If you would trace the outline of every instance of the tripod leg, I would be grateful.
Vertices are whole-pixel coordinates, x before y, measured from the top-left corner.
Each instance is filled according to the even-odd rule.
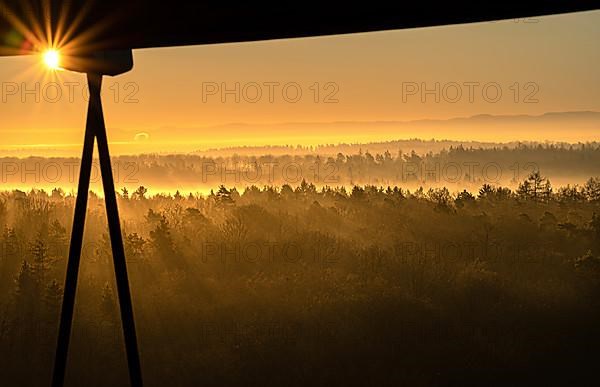
[[[95,131],[95,125],[97,113],[91,99],[88,105],[87,119],[77,193],[68,259],[65,284],[57,345],[52,382],[52,387],[62,387],[64,383],[65,372],[72,325],[75,299],[84,230],[86,214],[91,171]]]
[[[110,158],[107,137],[101,106],[99,102],[98,126],[96,133],[105,200],[113,257],[121,315],[131,386],[142,387],[142,377],[131,298],[121,230]],[[88,82],[90,86],[91,98],[100,101],[101,75],[88,74]]]

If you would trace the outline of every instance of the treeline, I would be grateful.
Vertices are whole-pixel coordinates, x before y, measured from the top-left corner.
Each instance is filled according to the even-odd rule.
[[[600,176],[600,147],[596,144],[557,145],[553,144],[541,145],[512,144],[514,146],[488,147],[464,147],[460,145],[429,152],[404,151],[398,148],[377,152],[364,147],[355,153],[340,153],[329,156],[314,153],[299,155],[235,155],[213,157],[189,154],[183,155],[144,155],[115,157],[113,161],[114,174],[118,184],[132,190],[141,185],[152,187],[155,192],[170,191],[176,186],[186,191],[203,192],[220,185],[242,189],[247,186],[281,185],[299,185],[303,180],[320,188],[326,186],[344,186],[348,189],[355,185],[398,186],[414,189],[421,187],[447,187],[452,191],[466,189],[474,193],[482,184],[501,185],[514,189],[532,172],[541,170],[558,185],[584,184],[588,176]],[[57,185],[69,190],[76,186],[79,162],[76,158],[24,158],[0,158],[0,177],[4,185],[20,189],[33,186],[49,189]],[[95,163],[92,175],[96,188],[100,184],[99,166]]]
[[[433,139],[427,140],[416,138],[412,139],[361,143],[350,143],[324,144],[313,146],[293,145],[249,146],[223,147],[196,151],[191,153],[211,157],[228,157],[234,154],[246,156],[265,155],[273,155],[278,156],[285,155],[302,156],[310,154],[319,155],[323,157],[335,157],[338,153],[347,154],[356,154],[366,150],[373,154],[391,152],[415,153],[422,155],[429,153],[437,153],[444,150],[461,147],[465,149],[488,149],[539,148],[537,147],[559,149],[598,148],[600,144],[596,142],[579,143],[518,141],[504,143],[477,141],[440,140]]]
[[[326,157],[331,156],[335,157],[338,153],[349,154],[356,154],[366,149],[373,153],[384,153],[391,150],[402,151],[406,153],[414,151],[418,154],[425,154],[431,152],[436,153],[444,149],[461,146],[468,148],[501,148],[505,146],[510,148],[523,145],[536,147],[539,143],[527,142],[495,143],[491,142],[444,140],[426,140],[415,138],[413,139],[386,141],[363,143],[358,142],[352,143],[322,144],[313,146],[294,145],[250,146],[242,146],[215,148],[193,152],[195,154],[212,157],[227,157],[234,154],[247,156],[264,155],[274,155],[279,156],[284,155],[303,156],[309,154],[320,155]],[[571,146],[571,144],[556,143],[555,146]],[[597,146],[597,143],[589,143],[588,146]],[[576,147],[583,144],[575,144]]]
[[[587,177],[600,175],[600,147],[594,144],[562,145],[522,145],[506,146],[492,148],[453,146],[442,150],[419,153],[415,151],[387,150],[380,153],[363,148],[354,153],[338,153],[335,157],[316,154],[274,156],[269,154],[249,156],[234,155],[223,157],[205,157],[189,155],[175,155],[120,157],[117,162],[123,167],[136,168],[127,178],[145,184],[171,187],[179,185],[187,187],[213,187],[220,184],[241,188],[251,185],[298,185],[303,180],[318,186],[390,185],[438,187],[463,188],[473,190],[485,183],[514,187],[529,174],[542,169],[548,177],[563,184],[583,183]]]
[[[485,184],[475,193],[438,188],[409,190],[395,186],[320,187],[305,181],[297,185],[249,187],[242,191],[222,185],[209,194],[149,195],[146,187],[118,192],[146,385],[152,386],[173,385],[378,385],[507,385],[517,374],[520,382],[583,382],[594,373],[600,345],[600,178],[591,178],[584,186],[556,188],[539,173],[531,173],[513,189]],[[75,196],[58,189],[52,191],[10,192],[0,194],[0,362],[3,385],[47,385],[50,377]],[[73,384],[90,386],[125,385],[127,380],[103,201],[91,192],[87,221],[68,376]]]

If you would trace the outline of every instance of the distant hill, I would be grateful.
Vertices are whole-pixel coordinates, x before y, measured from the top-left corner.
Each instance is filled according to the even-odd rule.
[[[434,152],[454,146],[490,148],[504,146],[513,147],[521,143],[564,143],[593,142],[600,139],[600,112],[590,111],[578,112],[552,112],[537,116],[529,115],[493,115],[485,114],[441,120],[389,121],[310,123],[289,123],[255,126],[249,124],[235,123],[213,127],[213,130],[235,136],[249,133],[258,136],[268,133],[281,136],[303,133],[307,137],[320,137],[327,140],[335,133],[345,133],[345,138],[355,140],[351,142],[338,141],[334,142],[323,141],[312,147],[288,146],[267,146],[219,147],[198,149],[195,153],[204,153],[214,155],[244,154],[300,154],[309,153],[330,154],[340,152],[345,153],[369,150],[374,152],[387,150],[392,151],[400,149],[406,152],[414,151],[418,153]],[[379,136],[380,140],[368,140]]]
[[[140,138],[140,131],[113,128],[109,128],[113,154],[168,153],[253,154],[310,153],[316,148],[325,153],[347,152],[365,148],[383,150],[387,147],[392,149],[413,150],[419,152],[436,151],[451,146],[493,147],[506,144],[510,146],[522,142],[555,142],[572,143],[597,141],[600,137],[600,111],[573,111],[569,112],[550,112],[540,115],[495,115],[483,114],[467,117],[459,117],[442,120],[425,119],[410,121],[348,121],[326,122],[299,122],[264,124],[238,123],[192,128],[148,128]],[[0,148],[0,155],[26,156],[31,155],[52,156],[78,156],[80,151],[78,139],[74,137],[73,142],[67,145],[46,145],[42,147],[30,145],[15,146],[5,145]],[[10,137],[2,139],[4,144],[14,143],[19,139]],[[437,140],[425,143],[410,139]],[[184,143],[172,139],[190,139]],[[296,145],[304,144],[303,148]]]

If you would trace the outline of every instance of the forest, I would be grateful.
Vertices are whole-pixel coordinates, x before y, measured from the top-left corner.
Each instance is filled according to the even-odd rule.
[[[521,178],[514,189],[484,182],[477,190],[454,191],[445,187],[415,188],[370,184],[318,186],[303,179],[299,184],[230,186],[218,185],[208,194],[149,194],[149,187],[122,188],[118,195],[144,375],[148,386],[319,385],[409,385],[413,386],[466,385],[545,384],[584,384],[597,374],[600,333],[600,178],[592,177],[577,185],[556,186],[537,170]],[[6,386],[41,386],[50,380],[75,196],[58,188],[53,190],[7,191],[0,194],[0,378]],[[67,384],[94,386],[127,386],[127,374],[103,198],[90,192]]]
[[[342,186],[350,191],[354,185],[399,186],[415,190],[419,188],[447,188],[451,191],[467,190],[475,194],[483,184],[500,185],[516,190],[519,183],[534,171],[541,171],[557,185],[578,184],[583,185],[589,176],[600,176],[600,144],[594,142],[573,144],[559,143],[460,143],[445,141],[406,140],[380,143],[326,145],[311,149],[299,147],[239,148],[210,152],[178,154],[145,154],[113,157],[113,174],[118,185],[133,191],[141,185],[148,187],[151,194],[180,191],[207,194],[221,184],[243,191],[247,186],[297,186],[304,180],[320,189],[330,186]],[[5,188],[27,190],[36,187],[51,191],[55,186],[70,191],[76,188],[79,159],[64,157],[4,157],[0,158],[0,182]],[[93,190],[101,190],[99,164],[95,160],[92,171]]]

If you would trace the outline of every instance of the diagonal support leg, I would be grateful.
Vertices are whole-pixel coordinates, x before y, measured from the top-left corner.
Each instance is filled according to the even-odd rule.
[[[86,213],[93,153],[94,138],[97,138],[109,228],[118,293],[130,378],[131,387],[142,387],[142,376],[133,314],[133,310],[130,292],[123,245],[106,132],[103,115],[100,95],[102,76],[95,74],[88,74],[88,84],[90,93],[84,142],[73,225],[70,244],[65,285],[52,383],[52,387],[63,387],[64,381],[72,324]]]
[[[86,214],[91,171],[95,133],[94,126],[97,120],[95,110],[90,99],[88,110],[82,157],[75,208],[68,259],[58,338],[53,374],[52,387],[63,387],[65,373],[72,323],[76,290],[77,284]]]
[[[128,276],[121,230],[112,171],[107,137],[101,105],[99,105],[99,120],[96,135],[98,145],[100,164],[105,200],[114,264],[123,330],[130,377],[131,387],[142,387],[142,379],[139,355]],[[100,99],[101,76],[88,74],[88,83],[97,85],[94,91]]]

